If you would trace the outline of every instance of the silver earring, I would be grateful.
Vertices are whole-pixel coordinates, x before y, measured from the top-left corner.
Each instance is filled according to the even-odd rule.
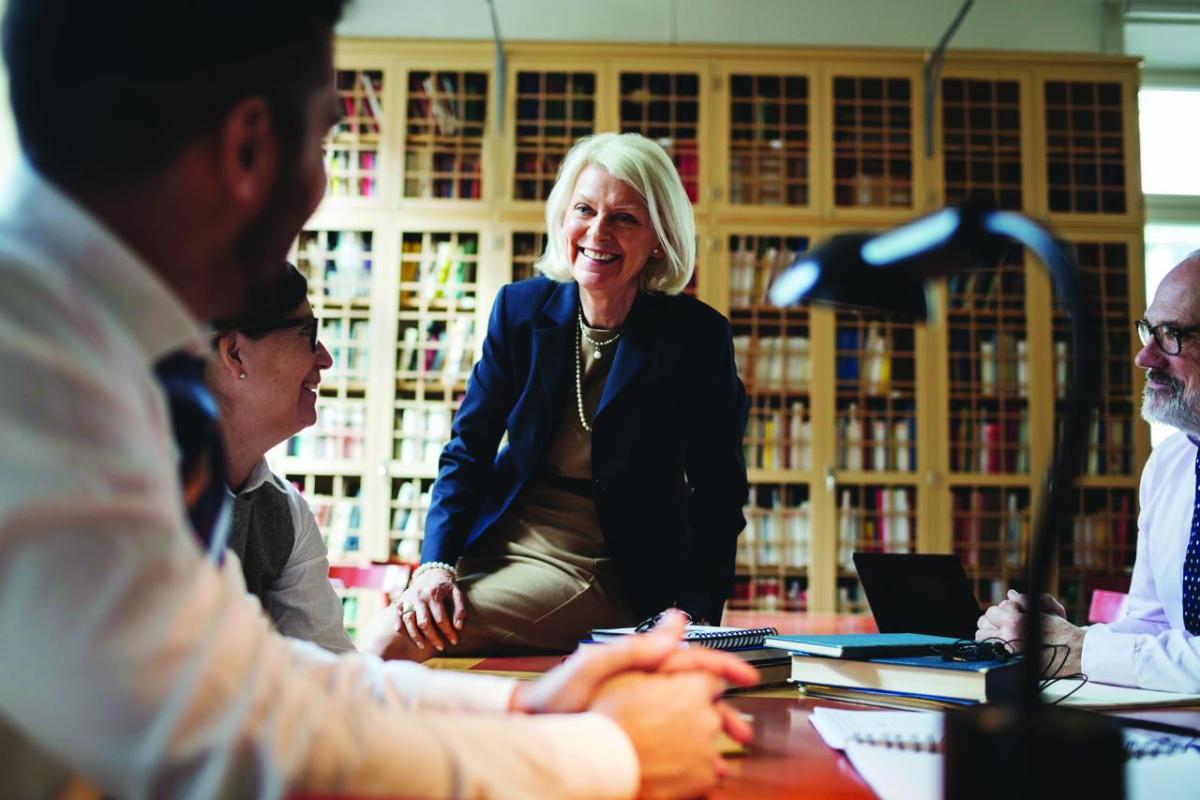
[[[247,375],[244,371],[239,373],[239,380],[245,380],[247,376]]]

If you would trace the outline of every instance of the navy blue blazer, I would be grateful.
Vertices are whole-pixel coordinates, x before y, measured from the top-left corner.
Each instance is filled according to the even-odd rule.
[[[592,488],[599,521],[633,610],[641,618],[673,605],[716,624],[732,587],[737,537],[745,525],[743,507],[749,494],[742,442],[748,411],[747,396],[736,372],[729,322],[718,312],[689,296],[640,293],[631,307],[592,426]],[[538,277],[503,287],[494,302],[480,362],[476,363],[441,459],[425,529],[421,560],[453,563],[493,527],[543,461],[575,383],[573,351],[579,301],[577,285]],[[505,431],[509,442],[496,452]]]

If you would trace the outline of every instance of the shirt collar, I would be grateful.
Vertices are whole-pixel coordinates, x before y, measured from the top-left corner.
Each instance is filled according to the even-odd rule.
[[[23,158],[0,193],[0,226],[41,251],[53,267],[66,271],[73,282],[85,285],[88,295],[107,309],[125,326],[149,363],[157,362],[163,355],[183,349],[200,356],[208,353],[209,345],[204,329],[170,288],[124,241],[70,196],[42,176]]]
[[[277,488],[280,488],[276,482],[273,474],[270,470],[265,457],[259,460],[251,470],[242,488],[237,493],[229,492],[234,496],[239,496],[250,493],[265,484],[269,484]]]

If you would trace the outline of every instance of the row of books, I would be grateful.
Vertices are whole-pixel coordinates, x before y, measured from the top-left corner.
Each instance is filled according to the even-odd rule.
[[[747,525],[738,541],[738,563],[760,567],[774,567],[782,565],[794,567],[807,567],[810,558],[811,536],[811,506],[807,499],[794,506],[764,508],[753,506],[744,509]]]
[[[442,450],[449,439],[450,431],[451,412],[448,407],[440,405],[431,405],[424,407],[406,407],[399,410],[397,421],[397,431],[394,449],[395,458],[403,465],[427,465],[436,463]]]
[[[870,322],[865,333],[856,327],[839,327],[836,336],[836,376],[839,381],[860,381],[867,392],[873,394],[883,394],[888,391],[892,376],[891,346],[880,325]]]
[[[805,170],[806,158],[802,155],[781,159],[755,159],[731,153],[730,202],[734,204],[751,204],[781,206],[802,206],[807,204],[809,199],[809,181]]]
[[[387,596],[382,592],[375,589],[353,588],[334,588],[341,601],[343,613],[343,625],[352,641],[356,641],[359,632],[365,630],[375,615],[382,612],[387,604]]]
[[[331,135],[336,140],[348,135],[378,135],[384,117],[381,97],[383,93],[382,73],[375,71],[354,72],[350,71],[339,71],[337,79],[337,88],[343,114],[335,125]]]
[[[371,296],[372,254],[372,234],[368,232],[352,231],[331,231],[326,234],[324,244],[319,236],[303,236],[299,250],[299,265],[310,281],[310,291],[330,300],[341,301],[367,299]]]
[[[1116,499],[1115,509],[1076,515],[1073,519],[1069,537],[1065,537],[1061,549],[1060,564],[1065,567],[1073,567],[1086,570],[1124,570],[1132,568],[1136,550],[1134,522],[1129,506],[1129,496],[1122,495]]]
[[[1083,466],[1083,472],[1087,475],[1132,475],[1132,457],[1131,422],[1127,417],[1114,416],[1101,419],[1100,410],[1093,407],[1088,427],[1086,456]],[[1056,420],[1056,443],[1061,441],[1064,431],[1066,420],[1059,416]]]
[[[732,607],[749,608],[765,611],[797,611],[806,609],[808,600],[808,586],[806,578],[799,576],[784,577],[765,575],[740,576],[735,582],[730,602]]]
[[[367,379],[369,359],[369,351],[370,321],[365,319],[344,319],[335,317],[323,319],[321,323],[320,340],[330,354],[332,363],[323,376],[324,381],[339,381],[362,382]]]
[[[448,323],[441,320],[430,320],[421,325],[410,325],[404,328],[397,356],[397,366],[398,376],[401,380],[437,376],[446,386],[452,386],[466,377],[474,364],[475,350],[474,336],[475,324],[473,317],[459,317]]]
[[[970,489],[953,492],[952,534],[954,550],[968,570],[1006,567],[1018,570],[1022,567],[1029,540],[1029,513],[1027,497],[1021,493],[987,489]]]
[[[434,133],[439,136],[451,137],[456,136],[481,137],[484,132],[487,98],[487,76],[483,73],[466,73],[460,87],[458,74],[453,73],[421,74],[413,73],[409,80],[408,129],[410,134]]]
[[[436,241],[432,255],[423,251],[423,244],[419,239],[406,237],[402,246],[404,263],[401,274],[401,308],[438,307],[473,309],[476,305],[475,291],[477,240],[471,235],[457,241],[445,240]]]
[[[804,336],[760,336],[754,339],[746,334],[733,337],[735,358],[743,378],[758,390],[806,388],[811,378],[811,363],[809,357],[809,339]]]
[[[1028,472],[1028,412],[1022,407],[1014,413],[994,417],[970,410],[951,410],[950,469],[957,472],[977,472],[989,474],[1023,474]]]
[[[730,305],[734,308],[766,304],[766,293],[778,273],[791,264],[799,252],[806,248],[808,240],[800,236],[778,239],[779,245],[755,246],[752,240],[735,240],[730,257]]]
[[[807,469],[811,468],[811,425],[804,403],[797,401],[788,409],[756,409],[751,412],[744,441],[744,456],[748,467],[768,470]]]
[[[1028,396],[1029,382],[1027,342],[1008,332],[1001,332],[982,337],[977,331],[954,329],[950,331],[948,359],[949,378],[952,390],[973,386],[982,396]]]
[[[913,516],[915,505],[911,497],[912,488],[867,487],[859,491],[843,489],[840,496],[838,512],[838,563],[840,568],[849,572],[855,571],[852,556],[855,551],[876,552],[911,552],[915,543],[915,526]]]
[[[434,145],[427,146],[410,143],[406,149],[405,197],[429,197],[447,199],[480,199],[482,192],[480,151],[460,148],[444,149]]]
[[[947,278],[947,302],[950,310],[1000,311],[1024,312],[1025,304],[1024,273],[1019,269],[989,269],[957,272]]]
[[[352,150],[330,145],[326,150],[325,166],[328,177],[327,194],[336,197],[356,196],[361,197],[370,197],[376,193],[376,173],[377,151],[370,149]]]
[[[395,492],[391,523],[392,555],[398,559],[407,563],[417,563],[420,559],[420,550],[425,518],[431,503],[431,492],[432,482],[427,482],[424,491],[420,480],[414,479],[400,482]]]
[[[896,420],[890,412],[873,417],[870,412],[860,415],[857,404],[852,403],[837,417],[838,468],[850,471],[862,470],[911,472],[916,470],[916,419],[911,415]]]
[[[874,208],[897,207],[910,207],[912,203],[912,193],[911,178],[901,175],[891,179],[859,173],[859,161],[866,162],[870,159],[848,158],[836,158],[835,163],[835,172],[849,172],[849,177],[838,177],[834,183],[834,199],[836,207],[867,207]],[[905,166],[897,168],[898,172],[911,173],[911,160],[905,158],[899,159]],[[876,148],[877,158],[882,157],[885,151]]]
[[[316,424],[299,432],[288,441],[286,452],[288,457],[323,460],[358,460],[363,458],[366,427],[366,404],[361,400],[339,401],[324,399],[319,406],[318,420]]]
[[[330,555],[330,560],[335,563],[351,555],[357,555],[361,546],[361,494],[357,490],[352,497],[308,497],[307,499]]]

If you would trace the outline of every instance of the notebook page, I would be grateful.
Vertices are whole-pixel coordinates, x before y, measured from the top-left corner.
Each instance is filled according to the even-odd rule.
[[[854,741],[930,748],[936,747],[942,736],[942,714],[938,712],[908,711],[853,711],[823,707],[817,707],[809,718],[811,722],[826,743],[833,749],[845,750],[848,743]]]
[[[1188,703],[1193,702],[1200,703],[1200,695],[1165,692],[1088,682],[1079,688],[1077,692],[1062,702],[1062,705],[1076,705],[1094,708],[1147,706]],[[1078,682],[1073,680],[1060,680],[1042,691],[1043,700],[1052,701],[1069,693],[1078,686]]]
[[[852,742],[847,743],[845,752],[853,767],[881,800],[928,800],[942,797],[943,771],[943,758],[941,753],[910,750]]]

